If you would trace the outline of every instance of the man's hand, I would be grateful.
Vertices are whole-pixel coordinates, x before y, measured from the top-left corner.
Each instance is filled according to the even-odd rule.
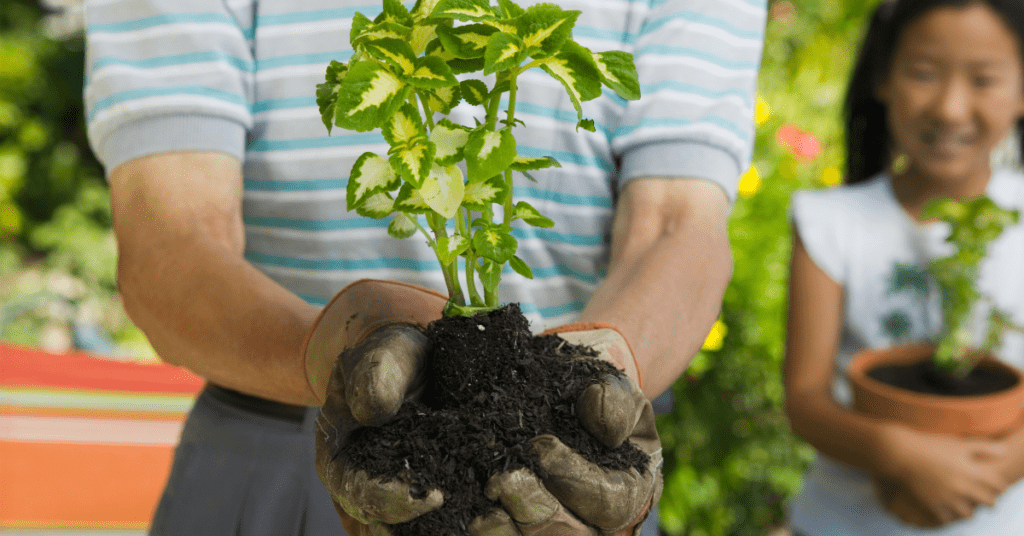
[[[570,343],[586,345],[598,351],[599,357],[634,375],[608,377],[586,389],[577,402],[576,411],[585,429],[608,447],[616,447],[628,440],[651,457],[645,471],[619,471],[602,468],[588,461],[553,436],[544,434],[533,439],[532,447],[546,473],[543,481],[525,469],[491,477],[486,491],[489,499],[500,501],[504,509],[475,520],[469,531],[476,536],[502,536],[508,534],[521,534],[525,536],[565,536],[630,535],[636,533],[652,507],[659,499],[662,487],[662,452],[651,405],[635,380],[636,367],[628,343],[616,329],[604,326],[576,325],[553,331]]]

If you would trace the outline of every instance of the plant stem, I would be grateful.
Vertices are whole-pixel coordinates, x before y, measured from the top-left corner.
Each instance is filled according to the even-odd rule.
[[[504,172],[508,193],[504,203],[504,212],[503,221],[506,226],[511,225],[513,210],[513,177],[511,168],[506,168]],[[507,113],[507,119],[506,128],[512,129],[514,124],[514,120],[517,90],[517,83],[518,71],[513,70],[511,73],[509,95],[509,103]]]
[[[449,264],[440,263],[448,293],[450,299],[459,305],[465,305],[465,299],[458,279],[457,260]],[[438,241],[442,238],[447,236],[446,223],[439,214],[428,214],[426,215],[429,226],[436,236]]]
[[[476,257],[472,244],[467,250],[465,255],[466,261],[466,284],[471,305],[480,306],[484,304],[483,300],[480,296],[475,277]],[[469,208],[464,208],[465,212],[465,216],[461,213],[457,214],[456,219],[458,226],[459,224],[458,232],[468,240],[471,239],[471,230],[468,223],[471,219],[471,214]]]

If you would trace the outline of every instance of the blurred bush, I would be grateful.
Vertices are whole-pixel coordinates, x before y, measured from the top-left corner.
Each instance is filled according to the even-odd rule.
[[[85,134],[82,98],[84,60],[83,41],[74,19],[46,12],[36,0],[5,0],[0,7],[0,307],[0,339],[62,351],[74,345],[102,353],[149,357],[153,355],[144,338],[128,321],[120,306],[115,285],[116,253],[108,195],[101,168],[89,150]],[[69,16],[81,15],[71,4]]]
[[[659,425],[666,453],[665,488],[661,510],[664,531],[673,536],[761,535],[785,524],[785,504],[799,489],[804,471],[814,452],[792,436],[783,410],[782,363],[791,237],[787,209],[793,189],[827,187],[839,184],[845,156],[841,112],[847,79],[868,11],[879,2],[818,2],[814,0],[781,0],[771,2],[764,57],[760,74],[754,161],[751,169],[740,181],[740,198],[731,217],[730,230],[735,262],[734,276],[725,296],[720,322],[683,378],[674,386],[675,412],[660,418]]]

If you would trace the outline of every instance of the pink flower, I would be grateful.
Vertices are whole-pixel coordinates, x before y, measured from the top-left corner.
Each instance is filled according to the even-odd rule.
[[[779,144],[789,149],[798,157],[802,159],[809,160],[816,158],[821,153],[822,147],[821,141],[812,134],[795,125],[787,124],[779,128],[776,133],[776,138]]]

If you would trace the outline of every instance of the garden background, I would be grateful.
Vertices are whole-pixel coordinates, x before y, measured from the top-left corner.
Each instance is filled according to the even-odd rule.
[[[736,268],[719,321],[687,373],[674,387],[676,408],[659,422],[666,453],[665,490],[662,506],[663,527],[671,536],[763,535],[784,524],[786,502],[799,489],[802,473],[813,452],[791,435],[783,410],[781,372],[790,234],[787,218],[788,199],[793,189],[828,187],[840,183],[843,155],[840,115],[845,82],[866,15],[877,2],[820,2],[816,0],[772,0],[756,112],[757,131],[753,165],[743,177],[730,225]],[[144,336],[132,326],[120,307],[115,282],[115,252],[108,193],[99,167],[86,145],[81,98],[84,47],[80,36],[81,2],[52,0],[45,11],[33,0],[3,0],[0,11],[0,340],[43,348],[57,353],[73,348],[122,360],[156,360]]]

